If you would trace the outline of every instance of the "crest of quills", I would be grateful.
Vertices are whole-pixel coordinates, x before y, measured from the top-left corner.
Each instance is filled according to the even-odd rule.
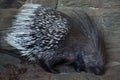
[[[7,35],[7,37],[6,39],[9,44],[14,47],[20,50],[22,56],[27,56],[27,59],[30,61],[35,61],[36,59],[35,57],[39,58],[45,56],[54,54],[54,51],[60,46],[58,45],[63,39],[64,41],[65,34],[66,36],[69,29],[69,27],[67,19],[65,17],[61,16],[62,14],[60,12],[53,9],[41,7],[43,6],[36,4],[24,4],[21,10],[16,17],[17,17],[15,22],[13,23],[13,27],[12,27]]]

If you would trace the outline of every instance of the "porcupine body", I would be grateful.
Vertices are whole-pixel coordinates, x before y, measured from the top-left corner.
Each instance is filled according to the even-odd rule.
[[[102,48],[102,44],[101,39],[99,35],[99,33],[97,29],[92,23],[88,16],[86,14],[82,15],[82,16],[76,13],[75,12],[76,17],[72,18],[71,18],[64,14],[56,10],[48,8],[45,8],[40,5],[36,4],[24,4],[17,16],[16,21],[14,22],[12,27],[11,27],[6,35],[5,40],[6,40],[8,44],[17,49],[20,51],[20,55],[24,57],[25,56],[28,61],[38,62],[45,70],[51,72],[56,73],[60,72],[54,68],[54,67],[60,63],[65,63],[73,65],[76,71],[80,71],[79,72],[83,70],[92,72],[96,74],[100,74],[103,72],[104,62]]]

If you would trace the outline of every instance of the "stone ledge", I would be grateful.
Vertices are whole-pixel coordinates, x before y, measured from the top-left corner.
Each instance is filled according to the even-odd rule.
[[[113,0],[58,0],[58,7],[64,6],[71,7],[80,7],[78,8],[83,7],[90,7],[103,8],[120,8],[120,0],[115,0],[117,1]]]

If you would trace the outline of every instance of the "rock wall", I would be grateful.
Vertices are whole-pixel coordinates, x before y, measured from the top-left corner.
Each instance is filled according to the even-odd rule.
[[[25,1],[26,0],[0,0],[0,8],[20,8]]]
[[[61,6],[72,7],[90,7],[103,8],[120,8],[120,1],[118,0],[58,0],[59,5],[57,6]]]
[[[56,8],[57,6],[58,0],[28,0],[25,2],[34,3],[41,4],[46,7]]]

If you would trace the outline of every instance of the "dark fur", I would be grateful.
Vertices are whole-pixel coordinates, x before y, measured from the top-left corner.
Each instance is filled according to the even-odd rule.
[[[60,72],[53,67],[57,65],[55,64],[58,64],[62,62],[73,65],[76,71],[79,72],[83,71],[90,72],[97,74],[103,74],[104,72],[104,63],[105,65],[104,53],[105,49],[104,44],[103,35],[99,29],[97,27],[93,21],[92,23],[92,21],[86,13],[84,13],[80,12],[80,13],[73,11],[72,15],[71,16],[72,20],[70,22],[71,29],[69,33],[66,37],[65,41],[62,43],[64,43],[60,49],[56,52],[58,54],[54,54],[54,56],[49,60],[47,57],[42,59],[42,62],[44,65],[43,69],[44,68],[49,71],[52,72]],[[94,56],[92,58],[88,59],[90,56]],[[88,60],[88,64],[87,62]]]
[[[40,58],[39,58],[35,55],[37,61],[36,62],[42,66],[45,70],[54,73],[59,73],[59,72],[55,67],[59,64],[63,64],[63,63],[71,65],[75,68],[75,70],[79,72],[83,71],[92,72],[96,74],[103,74],[104,70],[104,44],[103,37],[101,33],[97,28],[96,26],[89,17],[86,13],[80,13],[72,10],[70,18],[72,20],[68,20],[69,22],[69,26],[71,27],[63,42],[60,43],[62,43],[60,47],[55,51],[54,55],[48,54],[50,55],[43,56]],[[5,50],[3,49],[1,49],[0,52],[5,53]],[[61,14],[65,17],[65,14]],[[9,54],[9,52],[11,53],[13,52],[7,51]]]

